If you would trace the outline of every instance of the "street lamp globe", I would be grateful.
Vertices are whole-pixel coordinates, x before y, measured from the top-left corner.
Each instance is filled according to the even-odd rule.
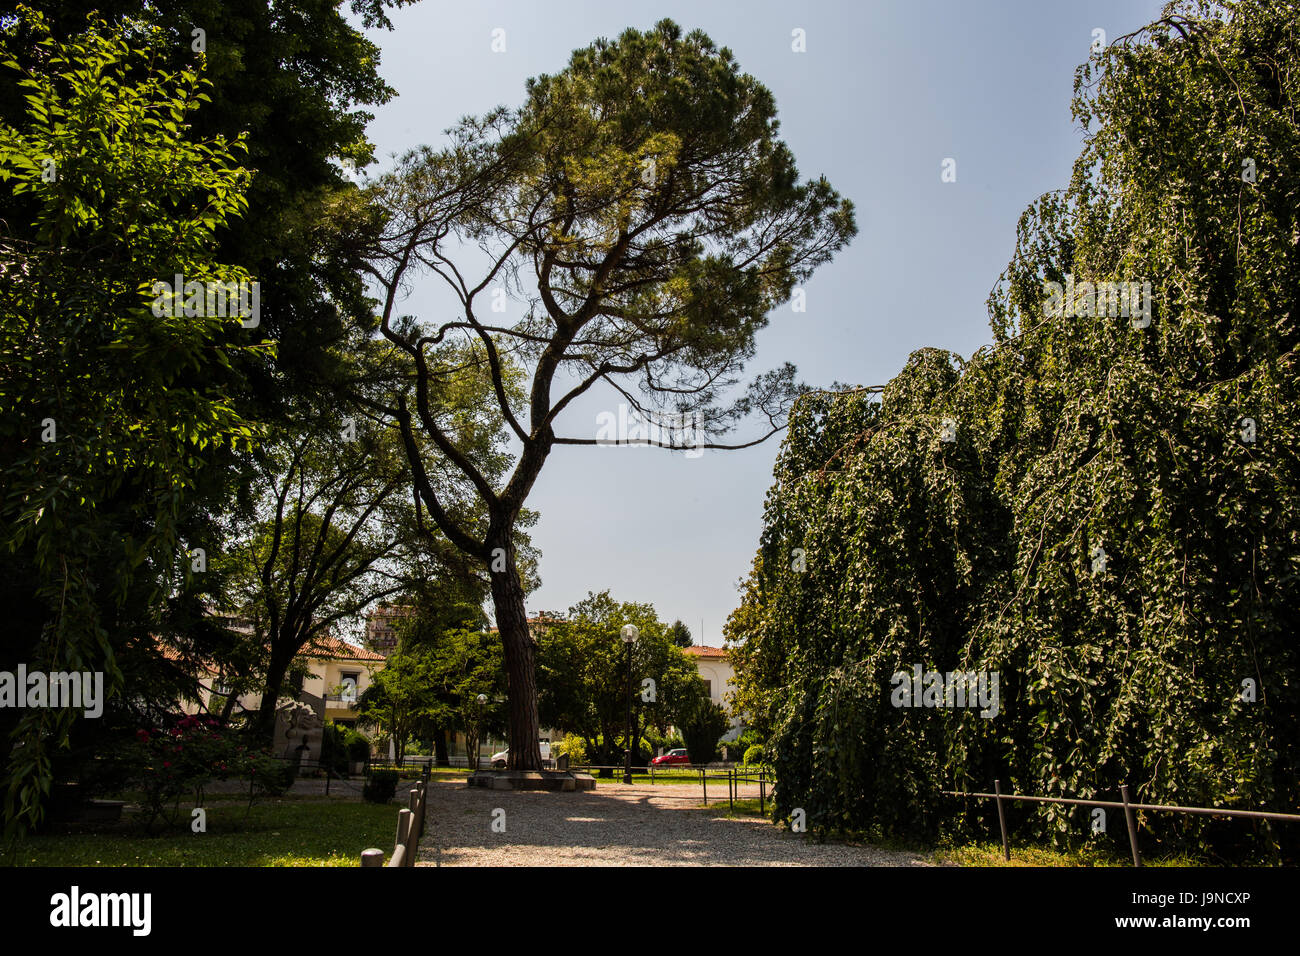
[[[639,639],[639,630],[635,625],[627,624],[622,627],[621,632],[622,640],[626,643],[633,644]]]

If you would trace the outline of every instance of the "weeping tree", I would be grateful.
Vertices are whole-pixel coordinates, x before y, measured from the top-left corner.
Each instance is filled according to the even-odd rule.
[[[1068,188],[1035,201],[1020,220],[1012,260],[989,301],[993,342],[966,360],[937,349],[918,350],[887,388],[802,398],[793,416],[769,497],[762,545],[741,606],[729,623],[742,705],[773,738],[780,813],[803,807],[813,828],[871,829],[917,837],[976,836],[990,820],[940,795],[941,789],[986,789],[994,778],[1015,791],[1112,800],[1122,782],[1143,802],[1280,810],[1296,805],[1299,663],[1293,627],[1300,518],[1297,349],[1300,345],[1299,148],[1300,19],[1294,7],[1247,1],[1230,5],[1174,4],[1159,21],[1099,52],[1077,72],[1075,112],[1088,134]],[[1269,859],[1295,857],[1296,835],[1255,825],[1158,815],[1143,825],[1169,845]],[[892,676],[919,664],[927,671],[977,671],[1001,676],[997,712],[899,707]],[[1086,807],[1036,810],[1030,824],[1040,838],[1075,846],[1093,838]],[[1129,302],[1110,295],[1108,283],[1128,283]]]
[[[645,443],[670,448],[747,448],[779,431],[798,388],[789,364],[756,376],[744,390],[736,387],[770,313],[856,233],[852,207],[824,178],[801,182],[791,152],[779,138],[773,95],[700,31],[685,34],[667,19],[645,33],[633,29],[575,52],[565,70],[528,81],[524,105],[460,121],[444,149],[418,148],[370,189],[387,220],[370,257],[370,271],[380,287],[382,334],[408,355],[416,375],[414,395],[381,407],[400,425],[419,502],[448,540],[488,568],[509,687],[510,769],[540,768],[534,643],[529,633],[512,531],[544,465],[555,446],[603,444],[599,435],[559,431],[561,414],[592,388],[619,397],[643,420],[678,427]],[[456,418],[441,414],[428,397],[468,362],[488,371],[496,401],[489,410],[511,437],[512,464],[499,482],[486,475],[464,451]],[[486,521],[476,529],[454,520],[429,473],[445,467],[459,472],[477,495]],[[399,295],[421,273],[432,277],[446,304],[442,322],[398,314]],[[755,417],[762,433],[732,445],[715,440]],[[508,388],[510,368],[520,369],[518,397]],[[460,364],[440,359],[447,348],[459,349]],[[506,318],[506,297],[518,300],[515,319]]]

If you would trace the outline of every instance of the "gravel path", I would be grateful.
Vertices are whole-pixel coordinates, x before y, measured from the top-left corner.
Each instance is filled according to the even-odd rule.
[[[679,785],[649,787],[599,779],[595,791],[564,793],[470,789],[461,781],[430,781],[426,826],[416,864],[428,866],[660,866],[677,865],[804,866],[893,866],[930,865],[918,854],[888,851],[866,845],[819,844],[755,818],[726,819],[726,784],[718,785],[724,801],[704,811],[699,788]],[[493,820],[504,820],[505,832],[493,832]]]

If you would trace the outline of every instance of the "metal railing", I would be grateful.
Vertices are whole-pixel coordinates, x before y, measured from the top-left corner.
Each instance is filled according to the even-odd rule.
[[[720,767],[707,765],[675,764],[657,771],[661,778],[667,778],[699,775],[704,803],[708,804],[707,787],[708,780],[727,781],[729,809],[734,810],[734,803],[738,796],[738,788],[741,783],[757,783],[760,788],[760,813],[764,813],[771,779],[765,767],[757,766],[752,770],[747,766]],[[570,766],[570,770],[582,772],[608,770],[613,771],[615,776],[625,773],[627,768],[623,765],[599,765],[584,764]],[[631,777],[649,777],[649,784],[653,787],[656,769],[653,765],[631,768]]]
[[[939,791],[944,795],[996,800],[1005,860],[1010,860],[1009,838],[1003,801],[1076,805],[1097,808],[1123,808],[1125,814],[1133,865],[1139,867],[1143,866],[1139,849],[1136,811],[1162,811],[1196,815],[1232,817],[1287,822],[1300,822],[1300,815],[1266,811],[1232,810],[1224,808],[1190,807],[1174,805],[1157,805],[1131,802],[1129,795],[1129,786],[1125,784],[1119,787],[1121,802],[1001,793],[1000,780],[994,780],[994,793],[951,791]]]
[[[426,767],[422,778],[415,788],[410,789],[408,797],[408,807],[400,810],[398,820],[394,850],[386,867],[413,867],[417,856],[419,841],[423,834],[430,769]],[[361,867],[366,868],[385,867],[383,850],[371,847],[361,852]]]

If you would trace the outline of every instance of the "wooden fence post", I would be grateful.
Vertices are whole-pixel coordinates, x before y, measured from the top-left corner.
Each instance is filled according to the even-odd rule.
[[[399,815],[395,844],[395,848],[401,846],[405,845],[410,829],[412,815],[410,809],[401,809]]]
[[[369,848],[361,852],[361,865],[363,868],[370,867],[383,867],[385,854],[381,849],[375,848]]]

